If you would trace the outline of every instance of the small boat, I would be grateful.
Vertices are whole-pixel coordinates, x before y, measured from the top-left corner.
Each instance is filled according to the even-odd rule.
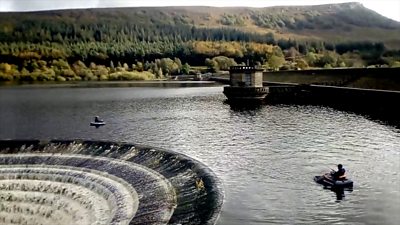
[[[91,121],[90,126],[101,127],[99,126],[104,126],[106,123],[102,120],[98,117],[100,116],[95,116],[94,122],[92,122]]]
[[[324,187],[327,187],[332,189],[339,188],[352,188],[353,186],[353,181],[350,179],[345,178],[347,177],[343,177],[342,179],[334,180],[331,173],[327,173],[321,176],[316,176],[314,177],[314,181],[320,184],[324,185]]]
[[[92,122],[91,121],[90,126],[96,126],[97,127],[102,126],[106,124],[105,122]]]

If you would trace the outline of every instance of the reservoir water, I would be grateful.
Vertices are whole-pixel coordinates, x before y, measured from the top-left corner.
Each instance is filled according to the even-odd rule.
[[[225,104],[221,86],[202,87],[171,87],[53,88],[21,87],[0,89],[0,139],[79,139],[124,141],[160,147],[181,152],[206,164],[218,175],[224,184],[225,200],[218,225],[254,224],[397,224],[400,220],[400,130],[356,114],[318,106],[268,105],[252,110],[236,110]],[[341,196],[314,183],[313,177],[334,168],[337,163],[342,163],[355,183],[354,190]],[[96,114],[104,119],[108,125],[98,128],[88,126]]]

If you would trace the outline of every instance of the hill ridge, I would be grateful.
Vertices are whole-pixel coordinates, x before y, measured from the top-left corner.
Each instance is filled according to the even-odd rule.
[[[54,24],[50,27],[55,27],[54,23],[58,23],[68,27],[76,27],[96,25],[114,27],[118,30],[123,30],[125,26],[139,26],[145,28],[149,26],[169,26],[173,27],[184,26],[193,26],[197,28],[214,29],[235,29],[245,33],[253,33],[264,34],[271,33],[279,39],[316,40],[333,42],[356,41],[363,41],[384,42],[387,47],[396,49],[400,47],[400,22],[387,18],[365,7],[361,3],[349,2],[350,3],[328,4],[305,6],[275,6],[259,8],[243,7],[181,6],[151,7],[92,8],[88,9],[67,9],[31,12],[0,12],[0,34],[5,37],[0,37],[0,41],[14,40],[19,42],[15,31],[22,30],[30,32],[30,28],[37,29]],[[52,28],[48,31],[53,35],[60,31]],[[24,40],[30,40],[27,36]]]

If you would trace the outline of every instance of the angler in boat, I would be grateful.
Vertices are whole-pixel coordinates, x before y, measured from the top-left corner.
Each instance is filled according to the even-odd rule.
[[[333,171],[332,177],[336,180],[344,180],[346,177],[345,172],[346,172],[342,164],[338,164],[338,171]]]
[[[95,126],[97,127],[105,125],[105,122],[98,117],[100,116],[95,116],[94,122],[91,122],[90,124],[91,126]]]
[[[335,171],[333,169],[331,173],[327,173],[321,176],[315,176],[314,179],[317,183],[324,185],[325,187],[336,188],[352,188],[353,186],[353,181],[349,179],[347,179],[345,172],[346,172],[342,164],[338,164],[338,169],[339,170]]]

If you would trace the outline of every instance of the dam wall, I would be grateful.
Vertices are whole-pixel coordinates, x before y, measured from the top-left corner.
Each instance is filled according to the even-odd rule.
[[[287,71],[265,72],[263,74],[264,85],[283,84],[310,84],[331,86],[355,88],[368,89],[391,90],[400,91],[400,68],[341,68],[339,69],[321,69],[309,70]]]
[[[309,105],[319,105],[326,106],[341,110],[358,113],[372,119],[386,122],[400,128],[400,109],[397,105],[400,99],[400,91],[381,90],[331,86],[321,85],[275,85],[268,86],[269,92],[264,101],[267,104],[286,104]]]
[[[263,72],[263,86],[268,88],[268,93],[263,102],[267,104],[302,104],[323,105],[354,112],[388,122],[400,127],[400,109],[396,106],[400,99],[400,68],[344,68],[342,69],[326,69],[310,70],[288,71]],[[225,77],[214,77],[213,80],[224,84],[229,84],[229,78]]]

